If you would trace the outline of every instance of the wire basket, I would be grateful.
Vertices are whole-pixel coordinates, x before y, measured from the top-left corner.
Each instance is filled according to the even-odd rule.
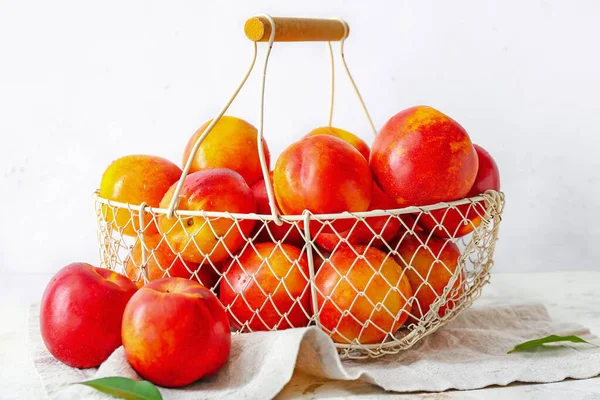
[[[127,275],[140,285],[159,278],[173,276],[199,280],[222,300],[236,333],[294,328],[315,325],[331,336],[342,358],[364,358],[396,353],[411,346],[424,336],[432,333],[472,304],[488,281],[505,198],[501,192],[488,191],[480,196],[426,206],[353,213],[282,215],[278,212],[263,148],[264,89],[269,55],[274,41],[327,41],[331,62],[332,79],[329,126],[333,115],[334,61],[331,41],[340,41],[340,56],[345,70],[374,133],[376,132],[344,58],[343,46],[350,29],[344,21],[275,18],[265,15],[248,20],[246,27],[247,36],[254,41],[254,55],[249,69],[231,98],[198,139],[185,166],[168,208],[153,208],[144,203],[138,205],[115,202],[95,195],[101,266]],[[249,77],[257,57],[257,44],[261,40],[269,43],[263,66],[258,149],[271,215],[265,215],[178,209],[179,194],[196,152],[204,139],[225,113]],[[174,231],[185,233],[185,240],[173,240]]]

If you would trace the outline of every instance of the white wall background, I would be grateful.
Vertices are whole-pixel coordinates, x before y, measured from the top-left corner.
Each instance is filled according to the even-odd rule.
[[[249,62],[252,47],[241,30],[246,17],[263,12],[283,16],[344,17],[352,29],[345,54],[377,127],[399,110],[418,104],[430,104],[458,120],[470,133],[473,141],[485,147],[496,157],[508,202],[496,256],[496,271],[532,271],[598,269],[600,257],[600,23],[600,1],[516,1],[474,0],[454,2],[364,1],[137,1],[0,1],[0,268],[15,273],[51,272],[76,259],[98,263],[92,195],[106,166],[117,157],[133,153],[158,154],[179,162],[185,142],[198,126],[217,112],[237,84]],[[328,62],[325,44],[275,44],[268,79],[266,135],[274,157],[293,140],[326,121],[328,98]],[[340,80],[335,124],[353,131],[370,141],[370,130],[346,81]],[[258,70],[230,112],[257,124]]]

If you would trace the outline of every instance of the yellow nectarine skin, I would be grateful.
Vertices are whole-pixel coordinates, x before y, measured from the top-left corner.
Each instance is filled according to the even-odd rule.
[[[114,201],[136,205],[146,202],[149,207],[158,207],[161,200],[168,189],[181,177],[182,171],[177,165],[163,158],[149,155],[129,155],[116,160],[106,169],[102,177],[99,193],[100,197]],[[114,229],[122,229],[125,235],[135,236],[139,227],[138,212],[131,212],[125,208],[114,208],[103,206],[102,211],[107,222],[115,224]],[[144,220],[145,232],[151,235],[157,232],[156,225],[150,214],[146,214]]]
[[[258,133],[255,127],[242,119],[231,116],[223,116],[200,145],[189,172],[194,172],[210,168],[227,168],[236,171],[246,180],[247,184],[251,186],[263,177],[259,158],[257,141]],[[183,165],[185,165],[198,138],[213,120],[209,120],[197,130],[187,143],[183,157]],[[263,146],[268,168],[270,156],[267,144],[263,140]]]
[[[353,249],[342,248],[334,252],[330,259],[321,265],[315,280],[317,291],[317,300],[321,323],[330,333],[333,340],[340,343],[348,343],[356,340],[360,343],[379,343],[399,329],[408,317],[411,307],[408,302],[413,294],[408,280],[397,263],[380,250],[363,246],[354,246],[355,251],[365,258],[358,258]],[[343,310],[348,310],[351,315],[343,315]]]

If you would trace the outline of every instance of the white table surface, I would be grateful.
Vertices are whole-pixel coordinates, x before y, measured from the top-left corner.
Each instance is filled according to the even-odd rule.
[[[491,283],[485,289],[479,303],[521,303],[531,301],[543,302],[547,307],[554,319],[576,322],[590,328],[593,333],[600,334],[600,272],[556,272],[558,273],[493,274]],[[322,380],[303,375],[296,375],[277,398],[284,399],[331,399],[352,398],[364,400],[380,398],[391,399],[434,399],[438,400],[471,399],[496,400],[503,399],[537,399],[600,400],[600,377],[584,380],[572,380],[549,384],[514,384],[507,387],[493,387],[471,391],[450,391],[442,393],[428,393],[406,394],[388,393],[369,384],[360,382],[343,382]],[[51,276],[27,274],[3,276],[0,291],[0,400],[23,399],[44,400],[45,396],[26,347],[26,328],[27,308],[30,303],[39,301],[44,288]]]

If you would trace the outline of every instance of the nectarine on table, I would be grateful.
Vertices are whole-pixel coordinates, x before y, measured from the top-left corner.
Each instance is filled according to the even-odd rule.
[[[316,214],[366,211],[371,201],[372,191],[372,175],[366,160],[356,149],[342,139],[328,135],[314,135],[302,139],[286,148],[277,161],[273,173],[275,194],[280,208],[286,215],[302,214],[306,209]],[[334,223],[340,228],[351,226],[353,221],[340,219]]]
[[[292,327],[307,327],[311,313],[310,305],[309,270],[307,257],[301,250],[291,245],[270,243],[259,243],[252,247],[247,247],[228,267],[224,267],[224,275],[221,281],[219,298],[224,305],[229,307],[232,325],[239,329],[245,324],[253,331],[279,329],[286,329]]]
[[[231,345],[230,325],[225,310],[215,295],[208,289],[197,282],[181,278],[163,278],[150,283],[138,290],[128,303],[123,314],[122,339],[126,357],[133,368],[144,378],[158,385],[169,387],[176,387],[189,384],[203,377],[212,375],[222,368],[228,358]]]
[[[209,263],[200,267],[198,264],[186,261],[172,252],[166,240],[160,234],[151,236],[146,236],[144,240],[147,260],[146,269],[149,282],[166,277],[177,277],[189,279],[196,279],[206,287],[211,288],[215,285],[219,277],[217,273]],[[125,262],[125,268],[126,274],[138,287],[142,287],[144,283],[142,271],[143,260],[142,255],[142,245],[141,241],[137,241],[130,253]]]
[[[102,177],[99,193],[100,197],[110,200],[134,205],[138,205],[144,202],[151,207],[158,207],[161,200],[169,188],[180,179],[182,171],[178,166],[163,158],[149,155],[128,155],[120,158],[113,162],[105,171]],[[135,236],[140,228],[138,212],[132,212],[125,208],[119,208],[102,205],[102,211],[107,223],[113,223],[116,231],[121,229],[124,235]],[[158,232],[151,214],[145,214],[144,220],[145,233],[152,234]]]
[[[242,119],[231,116],[223,116],[203,141],[194,157],[190,172],[194,172],[210,168],[227,168],[236,171],[246,180],[247,184],[251,186],[263,177],[258,152],[258,133],[255,127]],[[199,128],[189,140],[186,146],[183,156],[183,165],[185,165],[197,140],[213,120],[209,120]],[[270,158],[269,151],[266,141],[262,141],[268,168]]]
[[[375,179],[382,189],[387,194],[400,206],[417,206],[455,200],[465,197],[474,183],[478,168],[477,154],[465,129],[454,120],[434,108],[423,106],[416,106],[400,112],[387,121],[373,142],[370,158],[370,165]]]
[[[200,264],[209,261],[213,264],[221,262],[235,253],[242,247],[252,231],[256,221],[249,219],[245,219],[238,222],[226,217],[219,218],[189,217],[176,217],[170,218],[166,215],[160,215],[158,224],[160,232],[165,236],[170,246],[175,252],[180,253],[183,259],[187,261]],[[191,174],[186,177],[179,195],[180,199],[178,210],[193,210],[216,211],[236,213],[256,213],[256,205],[250,188],[239,173],[229,169],[219,168],[199,171]],[[161,208],[168,208],[177,184],[173,184],[160,203]]]
[[[350,248],[341,248],[334,252],[329,260],[323,263],[316,275],[315,282],[320,323],[330,334],[333,340],[339,343],[353,343],[357,342],[362,344],[379,343],[392,336],[408,318],[411,307],[409,301],[412,295],[411,287],[401,268],[393,259],[380,250],[363,246],[354,246],[354,250]]]
[[[430,214],[425,213],[421,215],[418,222],[426,230],[439,237],[445,238],[452,237],[452,238],[461,237],[472,232],[480,224],[485,213],[485,202],[481,201],[474,204],[468,204],[460,205],[455,208],[442,209],[430,211]],[[473,144],[477,153],[479,166],[477,175],[474,183],[466,197],[474,197],[483,193],[488,190],[500,190],[500,180],[498,168],[495,162],[489,153],[479,145]]]
[[[341,139],[347,142],[359,151],[363,156],[367,160],[369,160],[370,151],[369,147],[361,138],[350,132],[339,128],[328,126],[317,128],[308,133],[305,137],[317,135],[322,134],[330,135]]]
[[[459,248],[450,240],[434,237],[422,232],[411,235],[405,235],[400,242],[397,249],[397,254],[393,257],[403,269],[405,274],[409,281],[416,301],[412,304],[411,321],[415,322],[427,313],[432,305],[443,293],[444,289],[448,286],[453,275],[458,267],[460,252]],[[443,317],[449,309],[453,308],[456,300],[462,295],[465,278],[461,271],[450,290],[446,303],[441,305],[438,315]]]
[[[121,323],[125,306],[137,289],[134,283],[124,276],[108,269],[98,268],[86,263],[72,263],[59,270],[47,285],[42,298],[40,309],[40,325],[42,338],[48,350],[56,359],[72,367],[81,368],[96,367],[106,360],[121,344]]]

